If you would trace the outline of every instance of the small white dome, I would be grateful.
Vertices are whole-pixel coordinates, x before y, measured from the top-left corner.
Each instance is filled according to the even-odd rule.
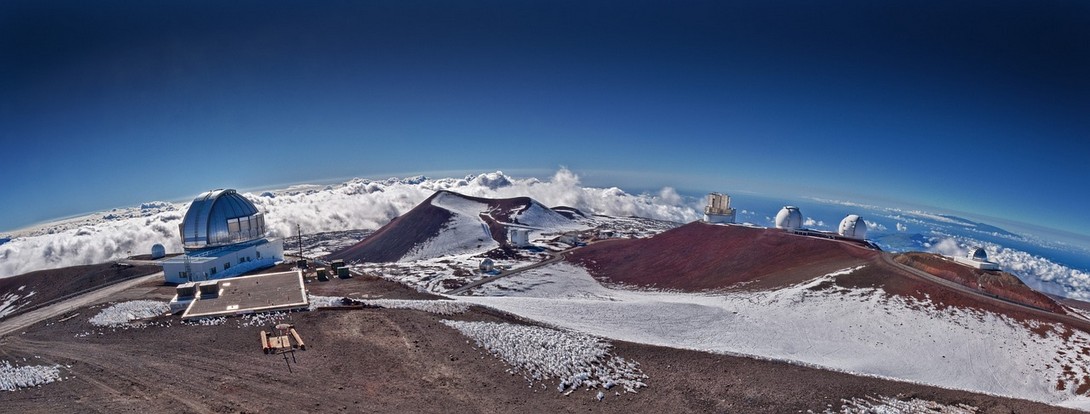
[[[157,259],[161,258],[165,256],[165,247],[161,244],[154,244],[151,249],[151,259]]]
[[[866,238],[867,228],[866,222],[858,215],[851,214],[845,217],[840,223],[838,233],[842,236],[862,240]]]
[[[801,228],[802,224],[802,218],[800,210],[794,206],[784,206],[778,213],[775,220],[775,227],[782,229],[793,230]]]
[[[975,248],[970,251],[967,258],[977,261],[984,262],[988,261],[988,257],[986,251],[981,248]]]

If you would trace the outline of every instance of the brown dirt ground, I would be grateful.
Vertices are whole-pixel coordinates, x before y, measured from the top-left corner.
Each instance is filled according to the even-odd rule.
[[[96,310],[83,308],[77,318],[46,320],[20,334],[0,338],[0,359],[19,361],[26,357],[36,362],[62,364],[63,381],[14,392],[0,392],[0,404],[6,412],[421,412],[715,412],[784,413],[838,407],[841,399],[879,395],[921,398],[948,404],[963,403],[979,407],[987,413],[1070,411],[1031,402],[858,376],[776,362],[615,341],[615,354],[640,362],[650,386],[637,394],[608,395],[604,401],[594,401],[595,391],[578,391],[566,397],[555,391],[555,381],[531,384],[518,375],[508,374],[506,364],[474,347],[466,337],[438,322],[444,318],[524,323],[517,318],[488,309],[475,308],[468,313],[450,318],[412,310],[372,309],[291,313],[288,317],[306,341],[308,350],[298,352],[290,374],[283,358],[261,353],[257,332],[271,327],[239,327],[237,317],[217,326],[182,325],[176,316],[160,317],[144,329],[98,329],[86,322]],[[398,284],[368,276],[306,285],[314,294],[406,298],[430,297]],[[132,291],[131,297],[164,297],[173,289],[156,282]],[[81,337],[75,335],[90,331],[102,333]]]

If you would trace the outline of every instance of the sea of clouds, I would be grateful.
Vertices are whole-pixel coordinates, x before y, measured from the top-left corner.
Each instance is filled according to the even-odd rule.
[[[511,177],[499,171],[457,178],[408,177],[377,180],[355,179],[333,185],[300,185],[272,191],[243,193],[264,212],[270,237],[283,237],[295,235],[297,224],[304,234],[355,229],[375,230],[412,208],[439,190],[449,190],[472,196],[496,198],[529,196],[548,206],[570,206],[590,213],[614,216],[636,216],[686,223],[701,218],[702,200],[682,196],[669,186],[656,193],[631,194],[615,187],[585,187],[576,173],[563,168],[547,179]],[[39,270],[106,262],[149,252],[153,244],[163,244],[168,252],[182,252],[178,229],[189,203],[149,202],[135,207],[119,209],[53,222],[3,236],[11,239],[0,245],[0,278]],[[992,259],[1037,290],[1090,301],[1090,272],[1058,264],[1046,257],[1002,246],[1001,240],[1015,236],[999,234],[995,242],[981,240],[952,218],[919,212],[864,206],[895,222],[889,224],[904,233],[911,227],[934,241],[920,248],[950,255],[964,254],[970,246],[984,247]],[[836,228],[820,220],[807,217],[807,226],[823,229]],[[868,219],[868,227],[875,232],[887,232],[886,226]],[[740,220],[752,219],[754,214],[743,210]],[[825,204],[849,205],[840,200]]]
[[[296,234],[296,225],[305,233],[361,229],[374,230],[409,210],[439,190],[449,190],[472,196],[499,198],[529,196],[548,206],[570,206],[590,213],[617,216],[636,216],[681,222],[689,222],[700,218],[698,200],[682,197],[673,188],[664,188],[656,194],[630,194],[616,187],[600,188],[583,186],[578,175],[567,169],[561,169],[548,179],[518,178],[495,172],[456,178],[391,178],[382,180],[354,179],[339,184],[295,186],[280,190],[243,194],[264,212],[270,237],[284,237]],[[149,252],[154,244],[163,244],[167,252],[180,252],[182,248],[178,231],[188,203],[151,202],[135,207],[108,211],[46,224],[12,234],[10,241],[0,245],[0,278],[39,270],[106,262]]]

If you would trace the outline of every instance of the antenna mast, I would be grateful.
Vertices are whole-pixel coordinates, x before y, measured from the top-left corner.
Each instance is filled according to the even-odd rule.
[[[297,233],[298,241],[299,253],[299,257],[300,259],[304,259],[303,252],[303,245],[301,229],[299,224],[297,222]]]

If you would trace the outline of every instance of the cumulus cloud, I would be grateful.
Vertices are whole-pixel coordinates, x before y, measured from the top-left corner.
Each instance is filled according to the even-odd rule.
[[[460,178],[433,179],[425,177],[393,178],[382,180],[356,179],[333,185],[299,185],[280,190],[243,194],[264,212],[270,237],[294,236],[297,224],[306,233],[359,229],[376,229],[409,210],[438,190],[449,190],[473,196],[501,198],[529,196],[548,206],[570,206],[590,213],[617,216],[635,216],[682,222],[694,221],[700,217],[699,200],[687,200],[671,188],[664,188],[656,194],[630,194],[616,187],[604,188],[585,187],[577,174],[563,167],[547,180],[510,177],[499,171]],[[11,241],[0,245],[0,278],[38,270],[104,262],[136,254],[148,253],[154,244],[163,244],[168,252],[182,251],[178,228],[188,203],[149,202],[137,207],[110,211],[48,224],[15,235]]]
[[[897,221],[896,226],[897,231],[902,232],[907,232],[908,230],[908,226],[902,223],[898,222]]]
[[[811,217],[807,217],[803,222],[803,226],[812,228],[815,227],[825,227],[826,225],[824,221],[819,220],[815,220]]]
[[[937,253],[948,256],[964,256],[968,253],[968,249],[960,244],[954,238],[946,238],[934,244],[930,247],[930,252]]]
[[[864,220],[869,230],[883,231],[887,231],[888,229],[886,226],[874,221]]]

